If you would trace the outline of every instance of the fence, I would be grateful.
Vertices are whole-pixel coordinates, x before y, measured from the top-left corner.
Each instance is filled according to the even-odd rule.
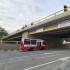
[[[0,40],[0,50],[19,50],[20,45],[20,41],[4,41]]]

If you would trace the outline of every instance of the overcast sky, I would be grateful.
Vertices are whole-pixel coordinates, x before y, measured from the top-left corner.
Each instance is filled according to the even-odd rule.
[[[26,24],[28,24],[34,20],[38,20],[36,19],[41,18],[50,14],[51,13],[55,12],[59,10],[63,9],[63,6],[66,5],[70,6],[70,0],[0,0],[0,26],[1,26],[6,29],[9,33],[11,33],[18,29],[19,29]]]

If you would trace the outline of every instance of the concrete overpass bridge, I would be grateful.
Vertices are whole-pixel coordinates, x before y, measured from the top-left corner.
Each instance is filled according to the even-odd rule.
[[[44,18],[34,22],[31,22],[34,24],[32,26],[28,26],[25,28],[21,30],[6,37],[2,38],[2,40],[19,40],[22,38],[20,37],[29,38],[40,38],[44,39],[48,42],[49,46],[53,46],[51,45],[55,46],[53,45],[57,46],[61,46],[62,44],[63,38],[68,37],[70,37],[70,10],[69,10],[65,12],[63,11],[65,10],[61,10]]]

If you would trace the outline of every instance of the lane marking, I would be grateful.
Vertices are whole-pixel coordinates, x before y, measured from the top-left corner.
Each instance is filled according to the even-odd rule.
[[[60,58],[56,60],[46,63],[39,65],[37,65],[23,70],[29,70],[33,69],[46,65],[59,61],[63,59],[66,60],[69,58],[70,58],[70,56],[62,58]]]
[[[42,53],[45,54],[54,54],[52,53]]]
[[[68,57],[58,59],[64,61],[70,58],[70,56]]]
[[[26,57],[35,56],[47,54],[54,54],[52,53],[41,53],[43,54],[38,54],[26,56],[23,57]]]
[[[45,58],[50,57],[56,56],[59,55],[63,55],[61,54],[54,54],[56,55],[47,56],[41,57],[37,57],[37,59]]]
[[[50,54],[57,55],[55,53],[57,52],[54,51],[50,53],[42,53],[33,55],[25,56],[24,57],[36,56],[41,55],[45,55]],[[57,54],[61,55],[58,53],[57,53]],[[49,57],[51,57],[50,55]]]
[[[55,54],[57,55],[53,55],[44,57],[37,57],[34,59],[41,59],[45,58],[52,57],[59,55],[63,55],[61,54]],[[25,57],[16,57],[15,60],[16,58],[15,62],[19,61],[20,59],[20,61],[24,59]],[[11,59],[8,59],[11,61],[12,57]],[[7,62],[10,63],[11,63],[11,62]],[[27,57],[29,56],[25,56]],[[13,59],[14,59],[14,58],[13,57]],[[19,60],[18,61],[18,59],[19,59]]]
[[[60,60],[56,60],[51,62],[50,62],[39,65],[35,66],[25,69],[23,70],[29,70],[39,67],[49,64],[59,61]]]
[[[26,56],[22,56],[18,57],[20,56],[17,57],[8,59],[9,60],[16,59],[16,58],[24,60],[22,59],[28,57],[33,56],[42,55],[46,55],[47,57],[51,57],[59,55],[63,55],[61,54],[54,54],[56,52],[54,51],[50,53],[46,52],[48,53],[44,53],[38,54]],[[54,55],[49,56],[51,55],[47,56],[47,54],[52,54]],[[18,61],[20,60],[15,60]],[[42,56],[41,58],[43,58]],[[9,63],[11,63],[10,61]],[[7,60],[7,59],[6,58],[6,60]]]
[[[28,57],[41,55],[48,54],[54,54],[52,53],[41,53],[43,54],[38,54],[26,56],[22,56],[18,57],[20,56],[14,58],[6,59],[7,60],[20,59],[24,60],[23,59],[23,58],[27,58]],[[47,57],[49,57],[48,55]],[[50,57],[52,57],[51,55]],[[19,60],[15,60],[17,61]]]
[[[46,56],[46,57],[38,57],[34,59],[44,59],[44,58],[53,57],[53,56],[61,55],[61,54],[57,54],[57,55]],[[24,57],[17,57],[15,58],[15,61],[12,61],[12,62],[22,61]],[[10,62],[12,59],[10,59],[7,61],[8,63],[12,63]],[[27,57],[29,57],[27,56]],[[14,58],[13,58],[14,59]],[[20,59],[20,60],[19,60]],[[10,61],[9,61],[10,60]]]

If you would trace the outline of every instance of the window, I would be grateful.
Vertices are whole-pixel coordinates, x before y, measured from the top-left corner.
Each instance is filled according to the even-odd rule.
[[[34,45],[36,45],[36,40],[31,40],[31,44]]]
[[[27,44],[25,45],[30,44],[30,40],[28,39],[24,39],[24,44]]]

